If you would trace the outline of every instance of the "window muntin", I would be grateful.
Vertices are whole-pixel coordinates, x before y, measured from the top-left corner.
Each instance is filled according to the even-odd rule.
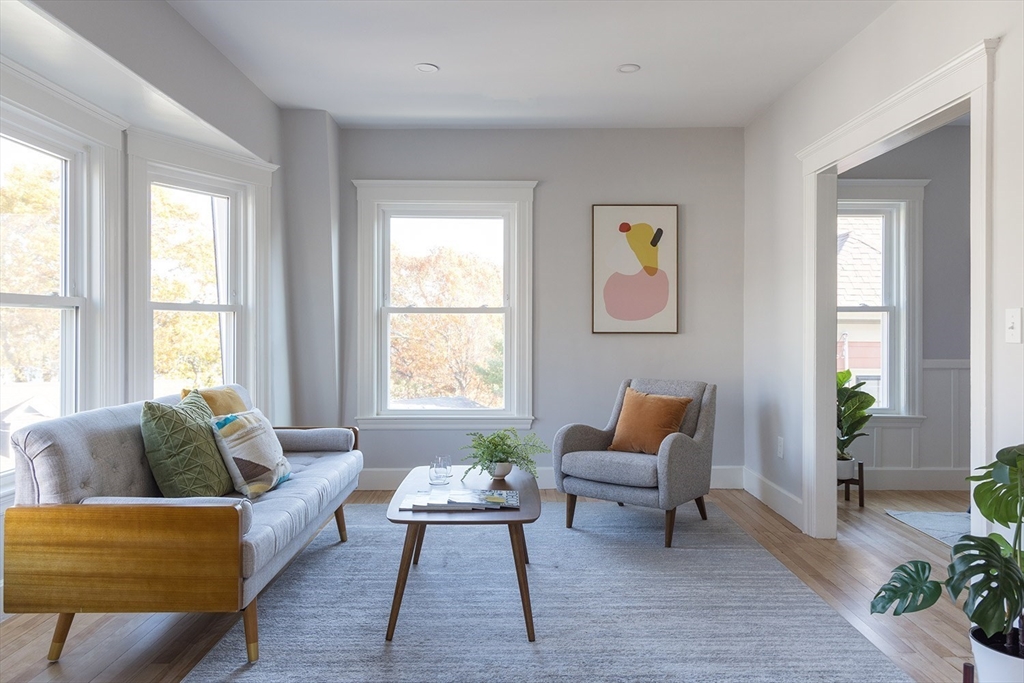
[[[80,213],[72,210],[72,187],[81,172],[81,150],[63,149],[34,138],[28,131],[0,137],[0,416],[0,474],[14,468],[9,436],[15,431],[34,422],[74,412],[77,406],[79,359],[79,317],[84,300],[76,294],[83,273],[74,246],[83,242],[84,223]]]
[[[196,388],[235,382],[237,325],[240,308],[236,302],[237,218],[231,193],[222,191],[184,173],[177,173],[173,178],[151,174],[149,189],[149,334],[153,384],[151,395],[175,394],[183,388]]]

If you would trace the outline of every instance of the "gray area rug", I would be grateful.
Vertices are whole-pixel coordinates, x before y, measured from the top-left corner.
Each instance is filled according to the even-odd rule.
[[[970,514],[966,512],[932,512],[898,511],[886,510],[887,514],[904,523],[940,541],[949,546],[953,545],[962,535],[970,533]]]
[[[595,681],[780,682],[811,681],[894,682],[911,680],[852,626],[717,508],[708,503],[709,521],[701,521],[693,503],[679,508],[673,549],[664,548],[662,511],[596,502],[577,505],[574,529],[564,529],[564,504],[544,503],[540,520],[525,527],[530,562],[528,573],[537,641],[528,643],[506,526],[428,527],[419,566],[412,566],[393,642],[384,641],[405,528],[387,522],[383,505],[346,505],[349,542],[339,544],[336,528],[330,524],[259,599],[260,661],[247,664],[241,620],[184,679],[190,683],[202,681],[339,681],[409,683],[434,681],[471,682]]]

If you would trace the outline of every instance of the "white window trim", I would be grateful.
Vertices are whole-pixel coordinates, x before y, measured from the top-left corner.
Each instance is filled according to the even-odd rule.
[[[129,232],[128,357],[132,380],[128,389],[130,400],[152,398],[152,320],[149,294],[149,182],[172,182],[177,177],[189,186],[205,186],[209,190],[230,195],[234,207],[232,220],[238,220],[237,247],[239,273],[234,281],[237,286],[236,328],[239,332],[235,347],[234,380],[248,389],[255,405],[270,407],[270,331],[269,327],[270,273],[270,197],[271,175],[276,166],[201,147],[148,132],[128,130],[128,223],[134,228]],[[161,304],[160,309],[174,306]]]
[[[894,292],[897,311],[894,324],[900,329],[890,331],[890,343],[895,335],[903,339],[896,347],[899,355],[894,372],[899,373],[895,379],[901,384],[894,393],[890,384],[890,409],[870,409],[873,414],[895,420],[902,418],[919,421],[921,400],[922,318],[922,276],[921,272],[924,188],[930,181],[926,179],[838,179],[838,199],[840,203],[858,203],[870,208],[873,202],[900,202],[903,206],[902,235],[893,235],[889,240],[887,258],[896,260],[903,272]],[[891,263],[886,263],[886,271],[890,272]]]
[[[62,301],[78,307],[77,328],[64,343],[77,345],[77,373],[61,378],[70,389],[62,395],[63,411],[67,413],[124,402],[124,390],[123,209],[121,205],[122,121],[88,104],[44,79],[2,60],[0,74],[4,86],[0,96],[0,128],[7,134],[71,159],[68,183],[68,220],[79,225],[68,247],[74,287]],[[0,511],[14,502],[14,470],[0,474]],[[20,297],[5,297],[5,303],[17,304]]]
[[[532,225],[534,181],[409,181],[353,180],[357,190],[358,233],[358,396],[356,420],[362,429],[493,429],[505,427],[529,428],[532,424]],[[508,225],[506,276],[512,311],[506,336],[506,359],[512,360],[508,380],[511,386],[506,388],[506,409],[501,411],[386,411],[382,409],[386,388],[381,377],[384,360],[381,354],[383,329],[380,310],[383,300],[383,228],[386,211],[434,205],[439,208],[449,204],[508,205],[515,217]]]

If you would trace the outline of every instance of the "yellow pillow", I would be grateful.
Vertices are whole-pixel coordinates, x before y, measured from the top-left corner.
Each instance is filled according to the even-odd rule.
[[[222,388],[198,390],[202,397],[206,401],[214,416],[219,416],[244,412],[248,409],[241,397],[234,389],[227,387]],[[182,400],[187,396],[191,389],[181,389]]]
[[[663,440],[669,435],[678,431],[688,406],[692,402],[693,398],[645,394],[631,388],[627,388],[610,450],[645,453],[656,455]]]

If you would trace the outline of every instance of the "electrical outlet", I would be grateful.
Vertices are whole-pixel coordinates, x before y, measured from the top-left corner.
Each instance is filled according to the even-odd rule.
[[[777,436],[777,443],[776,456],[781,459],[784,457],[784,440],[782,436]]]

